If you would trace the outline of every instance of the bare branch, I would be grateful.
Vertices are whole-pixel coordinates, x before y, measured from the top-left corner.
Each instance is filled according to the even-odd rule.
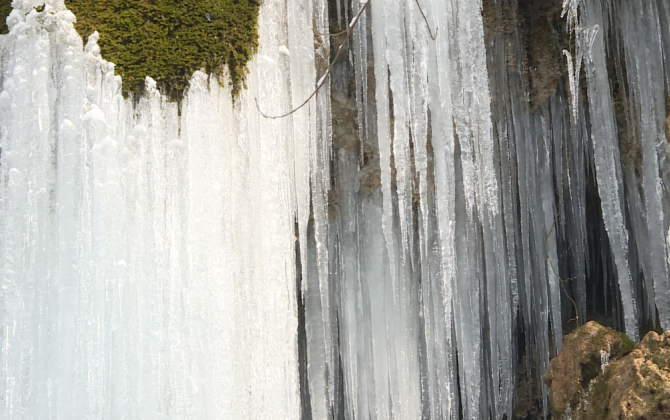
[[[283,118],[296,112],[307,104],[318,92],[325,83],[331,73],[334,66],[348,42],[353,29],[358,22],[362,14],[369,4],[370,0],[365,1],[360,3],[364,5],[363,6],[352,21],[350,22],[346,31],[347,35],[342,44],[341,44],[335,57],[324,74],[318,82],[315,89],[304,102],[292,110],[284,114],[276,116],[272,116],[265,113],[260,109],[257,97],[255,100],[258,111],[264,118],[275,119]]]
[[[319,80],[315,89],[303,103],[285,114],[274,116],[269,115],[262,111],[258,103],[258,99],[256,97],[255,101],[258,112],[265,118],[272,119],[278,119],[291,115],[299,110],[309,103],[309,102],[318,92],[328,79],[334,66],[348,42],[352,32],[357,23],[369,4],[371,0],[358,1],[363,6],[358,12],[354,19],[350,22],[345,30],[333,34],[325,33],[321,33],[314,31],[316,35],[325,36],[338,36],[346,33],[346,37],[340,46],[336,55],[323,76]],[[435,28],[435,34],[432,33],[428,20],[418,0],[415,0],[418,8],[424,20],[430,36],[433,41],[436,40],[439,28]]]
[[[348,28],[346,29],[336,33],[322,33],[315,30],[313,31],[316,35],[323,36],[330,36],[334,37],[342,35],[348,32],[349,30]]]
[[[425,22],[427,29],[432,40],[434,41],[436,40],[439,28],[437,27],[436,27],[434,36],[433,34],[430,27],[427,17],[424,12],[419,2],[419,0],[415,0],[417,6]]]

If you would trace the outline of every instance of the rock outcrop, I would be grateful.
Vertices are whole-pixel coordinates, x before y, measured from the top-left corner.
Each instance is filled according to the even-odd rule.
[[[552,360],[544,378],[545,382],[551,389],[551,406],[554,419],[600,419],[653,420],[670,418],[670,331],[662,335],[652,331],[636,346],[625,336],[592,321],[566,336],[564,347],[559,356]]]

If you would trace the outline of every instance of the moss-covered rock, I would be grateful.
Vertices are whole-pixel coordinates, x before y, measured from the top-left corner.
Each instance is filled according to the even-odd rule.
[[[204,68],[208,72],[222,75],[227,67],[234,94],[242,87],[247,64],[257,49],[258,43],[257,29],[260,0],[66,0],[65,4],[77,17],[76,28],[85,41],[96,29],[100,35],[99,43],[103,58],[116,64],[116,73],[122,76],[124,94],[143,91],[145,77],[150,76],[156,81],[161,91],[174,99],[179,98],[194,71]],[[3,23],[11,8],[11,0],[0,0],[0,17]],[[0,32],[7,29],[3,25]]]
[[[10,13],[12,9],[11,4],[11,0],[0,0],[0,34],[5,34],[9,31],[6,23],[6,19]]]
[[[568,335],[560,355],[551,361],[550,367],[545,376],[545,381],[551,388],[552,415],[557,419],[565,418],[567,412],[573,420],[597,419],[601,420],[657,420],[670,418],[670,331],[660,335],[654,331],[649,332],[641,342],[636,346],[624,335],[591,322]]]
[[[551,360],[549,368],[544,377],[544,381],[551,389],[551,408],[554,418],[560,419],[568,410],[573,413],[573,419],[581,418],[574,415],[583,411],[584,403],[592,391],[593,380],[601,374],[603,366],[607,361],[620,359],[632,351],[635,344],[625,335],[591,321],[572,332],[565,337],[562,350],[558,357]]]
[[[620,360],[612,363],[606,368],[604,373],[594,381],[591,394],[586,402],[584,413],[580,418],[587,419],[658,420],[670,418],[670,331],[662,335],[652,331],[638,344],[633,352]]]

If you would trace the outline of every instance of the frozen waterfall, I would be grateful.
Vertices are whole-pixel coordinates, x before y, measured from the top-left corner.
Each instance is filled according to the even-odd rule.
[[[561,347],[563,331],[596,316],[638,340],[641,328],[670,328],[670,8],[667,0],[631,1],[591,0],[535,1],[536,9],[515,0],[265,0],[259,15],[259,48],[239,99],[204,72],[195,72],[181,104],[168,101],[148,77],[146,94],[124,99],[113,65],[102,58],[95,33],[84,45],[62,0],[48,0],[43,10],[32,8],[44,1],[14,0],[6,34],[0,39],[0,419],[501,419],[514,411],[519,381],[529,382],[546,415],[548,390],[540,378]],[[307,105],[286,118],[268,119],[260,114],[282,115],[310,96],[346,36],[325,36],[329,29],[350,27],[351,34],[326,84]]]
[[[291,82],[291,71],[314,61],[310,30],[309,49],[291,51],[295,64],[280,48],[288,43],[285,16],[300,17],[278,2],[265,5],[260,16],[261,48],[248,77],[249,88],[233,107],[231,93],[202,73],[195,73],[180,111],[147,83],[147,93],[135,102],[123,99],[113,65],[101,59],[94,35],[85,47],[72,25],[75,17],[55,1],[42,12],[15,9],[10,17],[11,33],[0,37],[1,65],[0,121],[2,155],[0,205],[2,284],[1,300],[2,352],[0,419],[135,419],[298,418],[300,413],[294,216],[309,185],[310,152],[323,137],[309,110],[291,120],[264,120],[257,112],[254,99],[288,108],[292,96],[313,88],[309,82],[302,88]],[[301,18],[311,26],[312,10],[305,10]]]

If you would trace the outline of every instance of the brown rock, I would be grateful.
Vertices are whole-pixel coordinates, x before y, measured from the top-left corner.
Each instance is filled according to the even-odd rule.
[[[584,325],[565,337],[563,348],[559,356],[553,359],[544,377],[544,381],[551,389],[551,411],[555,419],[562,419],[568,410],[572,413],[572,420],[600,417],[583,417],[585,404],[588,405],[588,397],[592,394],[593,382],[601,373],[603,362],[621,358],[630,352],[634,345],[625,335],[591,321]]]
[[[633,348],[633,343],[624,335],[590,321],[565,338],[563,349],[557,358],[552,360],[544,379],[551,390],[552,415],[556,419],[569,418],[573,420],[597,419],[601,420],[653,420],[670,419],[670,331],[660,335],[653,331],[647,334],[641,342]]]
[[[583,416],[577,418],[600,419],[645,420],[653,420],[670,419],[670,331],[660,335],[652,331],[638,344],[632,353],[618,361],[611,363],[605,370],[604,374],[597,378],[593,386],[593,390],[587,401],[587,408]]]

